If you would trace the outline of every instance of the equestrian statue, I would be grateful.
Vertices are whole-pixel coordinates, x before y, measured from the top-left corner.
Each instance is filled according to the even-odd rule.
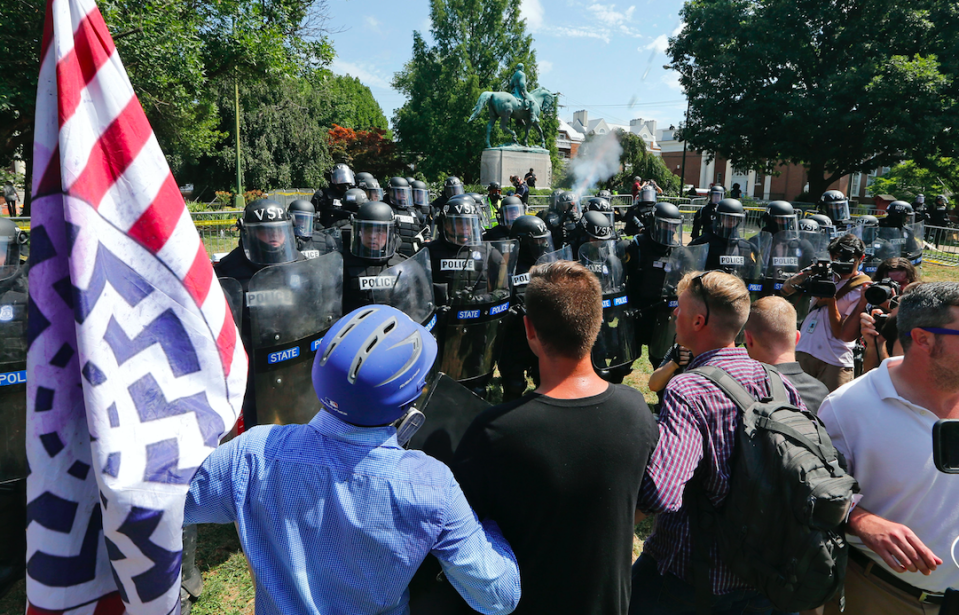
[[[519,64],[510,81],[511,92],[482,92],[472,114],[468,121],[472,121],[479,116],[485,107],[489,107],[490,115],[486,133],[486,146],[491,149],[490,137],[493,126],[498,116],[502,131],[512,134],[512,145],[519,145],[518,136],[510,126],[510,118],[516,120],[520,127],[526,126],[522,146],[528,146],[530,127],[535,127],[540,135],[542,148],[546,149],[545,136],[539,122],[541,113],[550,111],[555,103],[556,95],[541,86],[529,93],[526,88],[526,79],[522,64]]]

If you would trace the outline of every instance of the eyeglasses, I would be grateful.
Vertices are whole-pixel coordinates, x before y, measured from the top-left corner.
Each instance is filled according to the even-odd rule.
[[[703,325],[704,327],[708,324],[710,309],[706,291],[703,284],[703,278],[713,271],[707,271],[702,273],[701,273],[693,278],[690,283],[690,290],[696,292],[706,307],[706,313]]]
[[[920,329],[934,334],[951,335],[959,335],[959,330],[955,329],[932,327],[919,327]]]

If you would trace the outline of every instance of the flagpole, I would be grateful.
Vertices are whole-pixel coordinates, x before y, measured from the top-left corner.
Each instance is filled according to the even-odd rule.
[[[245,202],[243,188],[241,160],[240,110],[238,82],[238,70],[235,66],[234,71],[235,101],[235,129],[236,151],[236,194],[234,200],[234,207],[237,209],[245,209]],[[234,17],[233,27],[235,32],[235,27],[236,17]]]

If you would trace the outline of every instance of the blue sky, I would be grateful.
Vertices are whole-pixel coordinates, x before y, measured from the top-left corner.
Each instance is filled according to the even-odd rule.
[[[576,110],[587,109],[591,120],[601,117],[612,123],[627,124],[632,118],[657,119],[661,129],[682,121],[686,103],[675,72],[664,70],[666,39],[676,33],[681,26],[679,15],[683,0],[643,0],[617,4],[575,0],[522,0],[528,31],[532,34],[539,64],[541,85],[562,93],[560,117],[569,121]],[[356,76],[369,87],[388,118],[404,101],[404,97],[390,87],[391,78],[411,56],[413,30],[418,30],[429,38],[429,4],[424,0],[333,0],[329,5],[331,37],[337,56],[332,67],[334,72]]]

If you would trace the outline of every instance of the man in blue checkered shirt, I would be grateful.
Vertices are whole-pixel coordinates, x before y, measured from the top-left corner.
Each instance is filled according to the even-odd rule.
[[[436,342],[427,331],[396,309],[376,305],[360,308],[343,317],[323,338],[313,364],[313,383],[323,408],[307,425],[259,426],[216,450],[202,465],[191,483],[183,523],[237,523],[241,542],[252,568],[256,587],[256,614],[408,614],[408,583],[427,554],[432,553],[440,561],[447,578],[473,609],[485,614],[512,613],[520,598],[519,574],[514,553],[493,521],[479,522],[448,467],[422,453],[401,448],[393,423],[413,414],[411,404],[419,396],[436,355]]]

